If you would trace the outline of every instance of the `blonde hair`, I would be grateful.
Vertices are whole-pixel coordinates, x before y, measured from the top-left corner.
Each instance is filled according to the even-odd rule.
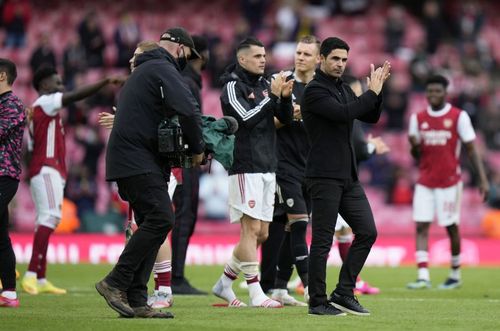
[[[144,40],[146,41],[142,41],[137,44],[137,48],[141,49],[144,52],[150,51],[154,49],[156,49],[160,47],[156,42],[148,40]]]

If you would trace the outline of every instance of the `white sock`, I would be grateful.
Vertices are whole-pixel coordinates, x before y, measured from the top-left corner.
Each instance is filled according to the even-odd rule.
[[[449,278],[457,280],[460,280],[461,278],[461,272],[460,268],[455,268],[457,269],[451,269],[450,271]]]
[[[230,259],[225,266],[223,275],[220,278],[225,288],[230,287],[232,287],[233,282],[238,276],[241,271],[241,263],[233,254]]]
[[[269,299],[265,294],[262,289],[258,280],[258,262],[241,262],[241,269],[244,274],[246,280],[248,284],[248,288],[250,299],[253,305],[259,305],[266,300]]]
[[[173,294],[172,293],[171,287],[167,286],[159,286],[158,290],[155,290],[155,295],[158,291],[159,292],[165,293],[171,295],[169,294]]]
[[[39,285],[45,285],[47,282],[46,278],[41,278],[37,280]]]
[[[14,300],[17,299],[17,293],[14,291],[3,291],[2,293],[1,291],[1,296],[10,300]]]
[[[429,269],[427,268],[419,268],[418,271],[418,279],[429,281],[430,279]]]
[[[37,273],[35,272],[30,271],[26,271],[25,276],[26,277],[32,277],[36,278],[37,277]]]

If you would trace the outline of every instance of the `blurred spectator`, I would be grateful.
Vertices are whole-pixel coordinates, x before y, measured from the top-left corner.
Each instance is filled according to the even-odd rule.
[[[31,56],[30,63],[31,71],[33,75],[38,68],[45,66],[50,67],[56,68],[57,64],[56,57],[51,44],[50,39],[50,35],[44,31],[39,37],[39,41],[38,45],[34,50]]]
[[[424,2],[423,7],[423,23],[426,33],[426,38],[427,52],[430,54],[434,54],[436,51],[443,38],[443,35],[446,30],[446,25],[439,2],[436,0],[429,0]]]
[[[396,73],[391,78],[383,91],[384,98],[383,107],[387,115],[387,121],[386,125],[387,129],[398,131],[402,131],[405,126],[405,121],[408,104],[408,88],[404,84],[402,75]]]
[[[398,205],[411,205],[413,197],[413,188],[411,178],[408,173],[407,169],[400,166],[396,166],[393,170],[387,191],[387,202],[391,204]]]
[[[293,33],[298,23],[298,14],[299,0],[282,0],[280,5],[276,13],[275,19],[277,26],[278,31],[276,41],[294,41]]]
[[[481,5],[478,1],[474,0],[469,0],[465,1],[460,2],[461,7],[455,19],[457,25],[457,29],[458,37],[460,41],[475,41],[477,38],[484,24],[485,20],[485,16],[482,9]]]
[[[81,41],[85,49],[87,57],[87,62],[90,67],[102,67],[104,64],[104,60],[103,55],[105,47],[105,40],[95,11],[89,11],[79,26],[78,31]]]
[[[65,87],[69,90],[75,89],[75,76],[79,73],[81,73],[85,71],[87,67],[86,51],[81,43],[79,35],[75,34],[72,38],[70,38],[64,50],[63,59],[64,77],[65,83]]]
[[[491,149],[500,150],[500,92],[497,92],[497,95],[492,97],[487,107],[479,115],[478,125],[479,129],[483,134],[485,139],[486,146]],[[499,193],[500,196],[500,190]]]
[[[316,24],[309,14],[307,4],[305,1],[297,0],[284,0],[281,5],[276,14],[277,29],[279,30],[276,35],[275,42],[283,41],[284,42],[296,42],[302,37],[308,35],[316,35]]]
[[[130,58],[133,56],[137,43],[141,40],[141,35],[140,30],[138,25],[135,21],[132,15],[126,12],[121,15],[120,20],[116,28],[114,38],[118,53],[117,66],[120,67],[128,68],[130,64],[129,63]]]
[[[79,144],[83,146],[85,150],[84,158],[82,164],[85,169],[85,174],[89,177],[95,177],[97,170],[97,166],[98,160],[100,156],[104,149],[105,145],[100,139],[97,128],[93,126],[85,125],[80,125],[76,131],[76,140]]]
[[[263,22],[269,2],[268,0],[241,0],[241,6],[243,15],[248,23],[250,28],[250,35],[255,35],[258,30],[262,28]]]
[[[350,15],[359,14],[363,13],[368,9],[371,2],[370,0],[338,0],[339,6],[340,9],[342,13]]]
[[[432,66],[429,57],[426,52],[426,47],[425,43],[419,43],[416,48],[414,56],[410,62],[409,69],[412,80],[412,91],[423,92],[425,88],[425,83],[427,79],[432,71]]]
[[[90,176],[88,169],[85,165],[74,165],[69,170],[65,192],[65,196],[76,204],[77,208],[77,214],[80,220],[85,213],[94,211],[95,201],[97,194],[97,186],[95,181],[95,177]]]
[[[398,5],[396,5],[389,8],[385,28],[385,50],[391,54],[395,54],[402,45],[402,43],[405,33],[406,22],[405,21],[405,12],[404,8]]]
[[[491,178],[490,183],[490,192],[487,203],[490,207],[495,209],[500,210],[500,171],[494,169],[490,177]]]
[[[25,46],[26,33],[31,17],[31,3],[27,0],[9,0],[5,2],[3,10],[3,26],[5,27],[6,35],[4,42],[5,47],[19,48]]]
[[[304,2],[300,2],[299,4],[297,17],[296,24],[292,32],[291,41],[296,42],[305,36],[310,35],[316,35],[316,26],[315,22],[310,15]]]
[[[370,186],[376,187],[384,190],[388,188],[392,178],[394,165],[393,164],[388,157],[387,154],[382,155],[377,155],[363,162],[365,166],[369,171],[370,175]]]

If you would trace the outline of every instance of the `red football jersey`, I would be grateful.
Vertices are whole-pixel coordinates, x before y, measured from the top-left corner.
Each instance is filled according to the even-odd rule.
[[[65,150],[64,129],[59,111],[62,107],[62,93],[58,92],[48,95],[41,95],[33,104],[33,116],[29,126],[30,138],[30,148],[32,152],[32,156],[29,171],[30,178],[38,174],[43,166],[48,166],[58,170],[62,177],[66,179],[67,173],[65,159],[66,155]]]
[[[459,159],[461,147],[461,142],[467,142],[471,141],[476,137],[467,113],[448,104],[442,110],[436,111],[428,109],[417,114],[416,117],[416,126],[413,133],[418,139],[420,143],[419,177],[418,183],[431,188],[442,188],[454,185],[461,180],[461,175]],[[410,135],[412,135],[412,130],[410,127]],[[415,121],[414,117],[411,121]]]

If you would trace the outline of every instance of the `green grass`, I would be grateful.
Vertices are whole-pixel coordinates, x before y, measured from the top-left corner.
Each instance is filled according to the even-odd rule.
[[[68,330],[72,331],[83,330],[176,330],[226,330],[230,331],[243,330],[277,331],[282,330],[428,330],[500,330],[500,268],[465,268],[462,272],[464,284],[460,290],[440,291],[434,287],[447,276],[447,269],[431,269],[434,289],[428,290],[410,291],[405,289],[405,284],[415,278],[415,268],[368,268],[362,272],[365,279],[381,288],[382,293],[376,296],[362,296],[359,301],[372,311],[372,315],[368,317],[345,316],[341,317],[307,316],[307,308],[262,309],[248,308],[239,309],[215,308],[210,304],[221,301],[213,296],[176,296],[174,307],[170,310],[176,315],[174,320],[119,319],[116,313],[110,309],[94,289],[94,283],[99,280],[112,268],[108,265],[50,265],[49,277],[56,285],[67,288],[69,293],[63,296],[44,295],[32,296],[20,293],[21,307],[17,309],[0,309],[0,330]],[[220,275],[222,267],[187,267],[187,275],[193,284],[208,291]],[[328,272],[328,284],[330,291],[336,283],[338,268],[330,268]],[[247,292],[234,286],[242,300],[248,300]],[[24,272],[26,266],[19,266],[19,271]]]

